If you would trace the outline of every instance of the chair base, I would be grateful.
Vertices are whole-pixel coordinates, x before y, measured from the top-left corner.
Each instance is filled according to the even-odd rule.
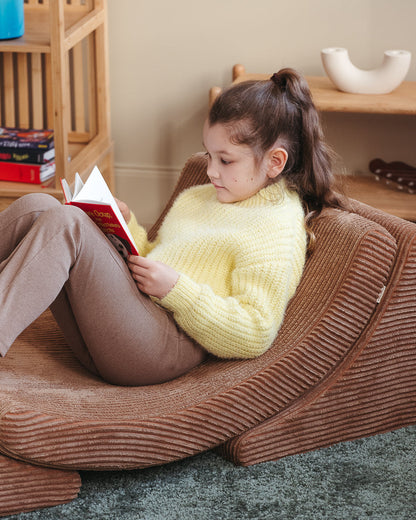
[[[81,481],[79,472],[40,467],[24,462],[18,461],[0,454],[0,516],[6,516],[67,503],[77,497],[81,486]]]
[[[386,362],[376,374],[368,373],[367,388],[363,382],[363,367],[358,364],[352,367],[344,378],[327,393],[323,394],[312,403],[301,400],[283,412],[220,446],[216,450],[220,455],[238,465],[247,466],[270,461],[274,461],[284,457],[327,447],[342,442],[354,440],[392,431],[399,428],[416,424],[416,360],[415,356],[412,361],[407,363],[402,357],[392,368],[392,361]],[[352,390],[351,381],[356,377],[361,382]],[[390,384],[386,385],[386,369],[393,371],[387,376]]]

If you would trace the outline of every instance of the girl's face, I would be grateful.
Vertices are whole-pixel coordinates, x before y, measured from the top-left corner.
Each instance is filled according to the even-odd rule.
[[[247,199],[255,194],[269,183],[270,179],[274,176],[267,155],[258,165],[250,147],[246,145],[233,144],[230,140],[227,127],[219,123],[210,126],[206,121],[203,132],[203,141],[208,157],[208,175],[216,191],[218,201],[225,203],[232,203]]]

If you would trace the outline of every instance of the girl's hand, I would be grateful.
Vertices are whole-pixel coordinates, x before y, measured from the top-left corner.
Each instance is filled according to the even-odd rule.
[[[141,256],[129,255],[127,263],[135,283],[141,291],[149,295],[161,299],[167,295],[177,282],[179,275],[174,269],[167,265]]]
[[[115,200],[119,208],[121,213],[127,224],[129,223],[131,217],[131,213],[129,208],[127,204],[124,202],[116,198],[115,199]]]

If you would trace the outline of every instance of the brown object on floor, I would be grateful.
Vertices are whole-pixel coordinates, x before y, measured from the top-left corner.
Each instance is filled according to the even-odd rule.
[[[49,312],[45,313],[19,337],[5,358],[0,360],[0,453],[21,461],[21,478],[28,481],[27,501],[33,496],[33,507],[49,506],[51,501],[36,501],[44,487],[32,473],[24,473],[24,462],[49,468],[51,490],[59,484],[52,475],[60,470],[76,470],[130,469],[162,464],[214,448],[238,464],[249,465],[402,427],[416,422],[416,225],[353,201],[353,213],[329,209],[313,224],[318,246],[308,260],[299,288],[289,305],[283,325],[273,345],[264,355],[252,360],[209,360],[178,379],[159,385],[129,388],[110,385],[91,375],[73,358]],[[199,153],[188,161],[172,197],[186,187],[207,181],[205,157]],[[19,495],[3,500],[0,494],[0,514],[23,511],[27,506]],[[69,499],[73,488],[68,482],[68,489],[61,492],[62,503]],[[16,462],[10,459],[10,471],[16,471]],[[149,235],[154,236],[163,214]],[[7,465],[2,467],[3,474],[7,475]]]

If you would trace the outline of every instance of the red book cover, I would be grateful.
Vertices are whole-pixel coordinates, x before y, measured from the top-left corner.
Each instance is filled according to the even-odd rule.
[[[135,245],[131,240],[119,219],[116,215],[111,205],[95,203],[71,201],[67,204],[76,206],[83,210],[95,223],[113,244],[122,256],[126,258],[130,254],[137,255],[139,254]]]
[[[65,198],[66,204],[77,206],[85,212],[105,234],[121,255],[125,258],[130,254],[139,255],[138,250],[133,238],[112,194],[107,185],[98,168],[95,166],[88,179],[84,184],[78,174],[76,174],[74,192],[73,194],[66,180],[62,178],[61,183]]]
[[[52,161],[43,165],[38,164],[20,163],[0,161],[0,181],[21,182],[35,184],[40,184],[50,178],[55,174],[55,162]]]

